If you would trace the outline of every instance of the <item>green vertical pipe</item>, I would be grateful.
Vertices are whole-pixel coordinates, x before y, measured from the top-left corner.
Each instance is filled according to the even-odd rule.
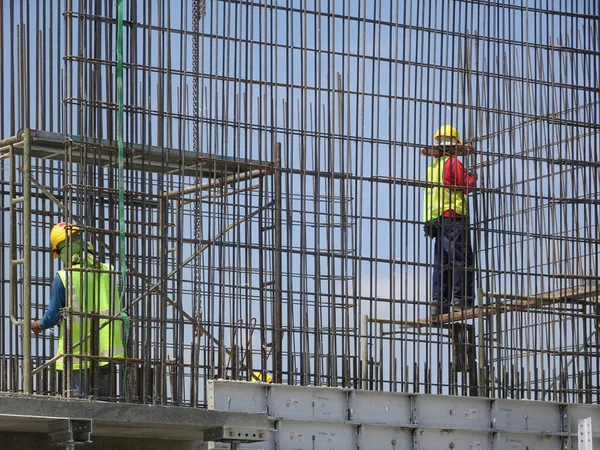
[[[24,280],[23,285],[24,304],[23,331],[23,388],[25,394],[33,394],[32,378],[31,338],[31,178],[30,174],[31,170],[31,136],[29,128],[25,128],[23,132],[24,148],[24,155],[22,171],[23,181],[23,258],[24,262],[23,275]]]
[[[117,128],[118,156],[118,175],[119,203],[118,207],[119,211],[119,223],[120,259],[122,283],[121,288],[123,292],[125,290],[126,272],[125,257],[126,259],[125,234],[124,199],[124,144],[123,140],[124,124],[124,104],[123,81],[123,4],[122,0],[118,0],[117,17],[117,101],[118,105]]]
[[[127,272],[126,259],[125,221],[124,200],[124,142],[123,138],[124,130],[124,99],[123,76],[123,0],[118,0],[117,5],[117,94],[118,111],[117,120],[118,165],[118,187],[119,191],[118,202],[119,230],[119,260],[121,272],[121,285],[120,296],[121,302],[123,302],[126,285],[126,276]],[[126,361],[123,383],[123,395],[127,400],[128,366]],[[126,336],[128,336],[129,330],[129,322],[125,319],[126,327]],[[126,319],[126,317],[122,312],[122,316]],[[122,309],[122,304],[118,306]]]

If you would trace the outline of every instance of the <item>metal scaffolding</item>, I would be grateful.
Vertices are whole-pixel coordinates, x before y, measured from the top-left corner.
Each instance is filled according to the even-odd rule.
[[[63,265],[52,259],[48,235],[53,224],[63,221],[79,226],[98,260],[107,263],[122,303],[106,318],[94,311],[62,310],[61,333],[79,319],[121,321],[121,310],[128,315],[125,358],[111,359],[111,396],[122,401],[205,407],[207,379],[258,381],[271,376],[275,383],[590,403],[600,401],[599,283],[599,103],[600,10],[597,2],[533,0],[522,6],[496,1],[283,1],[123,0],[124,22],[117,21],[118,0],[0,1],[0,159],[3,207],[0,314],[0,391],[54,395],[70,391],[72,370],[56,371],[56,359],[72,360],[77,341],[58,349],[58,327],[35,336],[29,323],[47,310],[54,275]],[[479,178],[470,195],[470,232],[475,250],[476,306],[430,319],[433,243],[423,235],[421,211],[434,131],[445,123],[454,124],[471,147],[458,159]],[[119,33],[123,33],[123,104],[117,93]],[[119,107],[123,107],[123,185],[119,185]],[[90,383],[97,383],[99,358],[92,356]],[[125,285],[117,276],[126,271]]]

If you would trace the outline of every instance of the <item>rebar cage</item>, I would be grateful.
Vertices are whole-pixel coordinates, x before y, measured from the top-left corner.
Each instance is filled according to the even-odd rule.
[[[205,407],[205,381],[216,378],[296,384],[357,387],[366,389],[581,402],[599,402],[598,287],[599,7],[596,2],[534,0],[523,6],[494,1],[278,1],[124,0],[124,202],[119,202],[117,127],[117,2],[110,0],[34,0],[21,2],[0,1],[0,115],[3,227],[0,312],[0,391],[57,395],[69,390],[72,370],[56,371],[58,327],[33,336],[28,321],[42,317],[49,303],[52,279],[62,265],[51,258],[48,235],[53,224],[65,221],[79,226],[100,260],[114,268],[113,282],[122,295],[112,320],[118,321],[120,308],[130,317],[125,357],[111,366],[111,397],[124,401]],[[452,124],[474,149],[458,159],[479,177],[469,196],[478,306],[438,320],[430,319],[433,243],[423,235],[422,200],[434,131],[443,124]],[[66,308],[61,326],[68,330],[74,311]],[[119,215],[125,218],[124,236],[119,235]],[[126,260],[118,254],[124,237]],[[97,383],[97,364],[88,381]],[[126,266],[125,285],[117,274]]]

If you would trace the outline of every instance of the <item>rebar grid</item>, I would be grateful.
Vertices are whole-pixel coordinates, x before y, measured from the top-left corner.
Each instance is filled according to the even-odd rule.
[[[206,379],[227,378],[253,381],[268,374],[280,383],[598,403],[600,352],[598,338],[598,99],[599,11],[595,2],[533,0],[526,7],[494,1],[272,1],[130,0],[124,2],[125,178],[127,281],[121,302],[132,323],[126,359],[112,366],[112,397],[128,401],[204,407]],[[10,323],[10,302],[16,302],[19,319],[30,305],[32,318],[41,317],[47,307],[53,275],[61,266],[50,257],[48,235],[52,224],[63,220],[79,225],[99,257],[120,272],[116,135],[116,6],[110,0],[44,0],[19,2],[0,1],[0,138],[18,137],[2,146],[2,287],[0,333],[0,391],[25,391],[23,328]],[[455,126],[476,151],[461,158],[466,168],[476,170],[479,182],[469,195],[471,234],[476,250],[477,309],[461,311],[461,317],[442,323],[429,320],[433,246],[423,235],[421,211],[426,169],[431,160],[420,151],[431,146],[434,131],[446,122]],[[33,392],[52,395],[68,389],[68,380],[50,363],[57,353],[57,328],[32,338]],[[19,203],[9,214],[10,200],[22,195],[28,174],[24,170],[22,128],[32,128],[31,230],[24,228],[25,210]],[[26,282],[19,264],[11,287],[12,260],[24,257],[24,237],[31,236],[31,300],[23,299]],[[66,311],[64,326],[77,314]],[[11,232],[16,255],[10,253]]]

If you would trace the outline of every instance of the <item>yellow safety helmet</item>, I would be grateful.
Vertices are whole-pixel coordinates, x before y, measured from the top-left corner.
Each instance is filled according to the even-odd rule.
[[[456,139],[457,143],[458,144],[462,144],[462,142],[459,134],[457,130],[452,126],[448,125],[444,125],[439,128],[439,130],[435,133],[434,138],[435,141],[439,141],[441,137],[451,137]]]
[[[59,251],[58,246],[65,241],[66,241],[67,237],[79,234],[81,230],[80,231],[80,227],[65,222],[61,222],[53,226],[50,235],[50,241],[54,259],[59,258]]]
[[[251,374],[253,375],[252,380],[254,382],[265,382],[269,384],[272,383],[272,377],[268,372],[266,375],[265,379],[263,379],[263,374],[259,371],[255,371]]]

